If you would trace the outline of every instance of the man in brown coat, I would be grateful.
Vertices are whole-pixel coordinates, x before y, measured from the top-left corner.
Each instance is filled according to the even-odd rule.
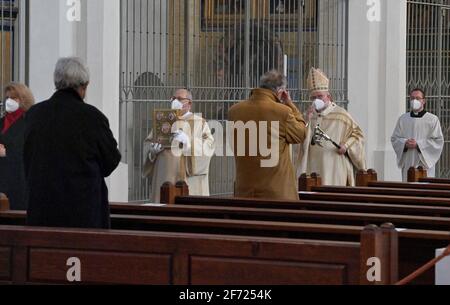
[[[290,144],[298,144],[304,141],[306,134],[306,125],[302,115],[292,102],[286,88],[286,79],[277,71],[273,70],[267,73],[261,78],[260,87],[252,91],[250,99],[233,106],[229,112],[229,119],[233,128],[231,134],[236,166],[235,197],[289,200],[298,200],[296,177],[290,155]]]

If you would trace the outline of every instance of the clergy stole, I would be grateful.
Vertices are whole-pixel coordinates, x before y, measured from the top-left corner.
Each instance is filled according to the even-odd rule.
[[[210,161],[214,151],[213,138],[205,120],[201,117],[193,114],[184,120],[189,125],[191,136],[191,147],[190,154],[186,154],[182,159],[183,159],[180,166],[180,170],[184,170],[185,177],[204,175],[208,174]]]

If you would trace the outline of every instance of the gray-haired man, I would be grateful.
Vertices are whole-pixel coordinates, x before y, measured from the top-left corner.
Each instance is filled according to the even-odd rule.
[[[79,58],[61,58],[56,65],[54,76],[54,82],[57,90],[51,98],[32,107],[27,114],[24,151],[25,173],[28,186],[28,224],[34,226],[100,228],[109,228],[110,224],[109,212],[108,193],[104,178],[110,175],[119,164],[121,156],[117,148],[117,144],[109,127],[108,120],[98,109],[83,102],[89,82],[89,72]]]
[[[249,99],[233,106],[229,111],[229,120],[237,126],[245,124],[250,127],[254,126],[253,134],[249,127],[248,132],[242,128],[234,128],[233,145],[235,156],[236,171],[235,192],[235,197],[272,199],[283,200],[298,200],[297,186],[295,173],[290,156],[290,145],[302,143],[305,137],[306,131],[305,122],[302,115],[293,103],[286,88],[286,79],[280,72],[273,70],[262,76],[259,88],[253,90]],[[279,161],[271,166],[263,166],[263,162],[269,159]],[[270,149],[269,157],[266,150],[259,146],[264,142]],[[259,139],[259,145],[257,145],[255,139]],[[243,136],[239,138],[239,132]]]

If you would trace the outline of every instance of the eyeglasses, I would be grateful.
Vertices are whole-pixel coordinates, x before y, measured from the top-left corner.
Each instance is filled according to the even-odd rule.
[[[172,97],[172,101],[174,101],[176,99],[182,102],[190,102],[192,101],[188,98],[176,97]]]

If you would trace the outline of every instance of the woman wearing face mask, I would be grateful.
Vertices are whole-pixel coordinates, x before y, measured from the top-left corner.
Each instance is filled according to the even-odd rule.
[[[0,120],[0,193],[5,193],[9,199],[11,210],[26,210],[26,205],[24,196],[25,190],[25,181],[23,163],[23,154],[25,121],[25,114],[31,107],[34,103],[34,99],[33,95],[28,87],[22,84],[16,83],[11,83],[5,89],[5,114]]]

